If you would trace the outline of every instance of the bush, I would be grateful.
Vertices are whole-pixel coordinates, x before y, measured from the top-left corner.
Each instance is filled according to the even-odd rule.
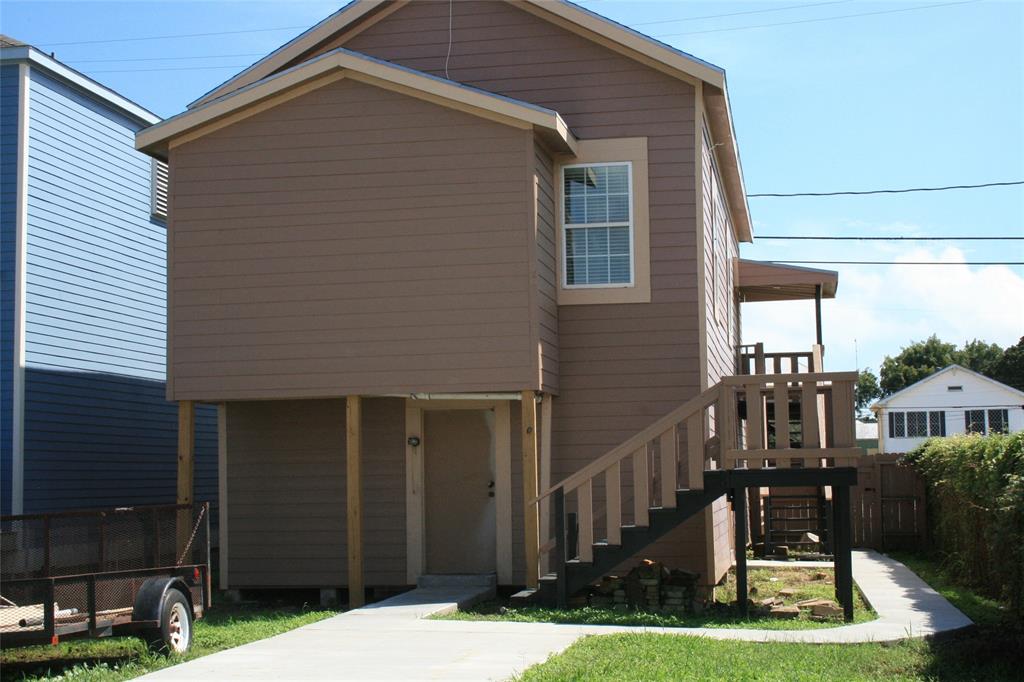
[[[930,439],[905,457],[906,461],[921,473],[928,485],[928,502],[932,536],[936,547],[942,554],[948,570],[962,581],[993,597],[1006,600],[1018,619],[1024,615],[1024,432],[1011,435],[968,435]]]

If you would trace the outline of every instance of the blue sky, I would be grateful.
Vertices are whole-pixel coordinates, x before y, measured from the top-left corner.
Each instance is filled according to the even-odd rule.
[[[1024,3],[1007,0],[899,2],[653,2],[590,0],[581,4],[726,69],[748,192],[756,193],[876,189],[1024,180]],[[341,6],[342,2],[45,2],[4,0],[0,10],[1,32],[35,45],[165,117]],[[824,266],[840,272],[839,295],[824,305],[826,368],[877,367],[883,356],[932,333],[957,343],[977,337],[1009,346],[1024,334],[1024,268],[1000,266]],[[750,199],[756,234],[961,235],[1024,235],[1024,186],[1005,188],[870,197]],[[742,257],[764,259],[863,260],[1024,261],[1024,242],[760,242],[742,247]],[[769,349],[800,350],[813,342],[813,304],[797,302],[744,305],[744,342],[765,341]],[[256,29],[282,29],[225,35],[65,45],[61,43]]]

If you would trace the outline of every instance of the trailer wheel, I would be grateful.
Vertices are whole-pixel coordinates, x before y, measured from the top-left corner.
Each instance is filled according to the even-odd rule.
[[[159,628],[147,632],[147,639],[151,646],[159,650],[174,654],[181,654],[186,652],[191,645],[193,621],[191,607],[185,596],[178,589],[168,589],[164,594],[161,602],[159,614]]]

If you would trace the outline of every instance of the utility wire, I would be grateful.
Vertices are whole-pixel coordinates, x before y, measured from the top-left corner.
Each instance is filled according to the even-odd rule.
[[[220,66],[204,66],[182,67],[153,68],[141,69],[124,69],[102,70],[90,70],[89,75],[104,73],[145,73],[154,72],[177,71],[213,70],[220,69],[240,69],[247,68],[251,65],[224,65]]]
[[[895,9],[819,18],[737,27],[703,30],[653,36],[658,39],[701,34],[747,30],[763,28],[832,21],[853,18],[889,14],[914,11],[975,3],[981,0],[961,0],[959,1]]]
[[[68,60],[68,63],[75,64],[98,63],[139,62],[160,61],[180,61],[185,60],[208,59],[254,57],[262,57],[267,53],[242,53],[240,54],[206,55],[194,56],[158,57],[134,58],[96,59],[84,59],[86,60],[74,59]]]
[[[782,264],[839,264],[862,265],[919,265],[923,266],[936,265],[1004,265],[1020,266],[1024,265],[1024,261],[968,261],[964,262],[944,261],[866,261],[844,260],[771,260],[763,262]]]
[[[983,188],[1009,186],[1024,185],[1024,180],[1014,181],[996,182],[977,184],[934,187],[926,187],[895,189],[887,189],[856,191],[814,192],[786,193],[760,193],[748,194],[747,198],[780,197],[815,197],[838,196],[854,196],[884,194],[895,194],[919,192],[929,192]]]
[[[171,34],[158,36],[136,37],[127,37],[96,40],[53,43],[39,43],[46,48],[58,47],[142,41],[184,38],[205,37],[279,31],[292,30],[305,30],[310,26],[290,26],[283,27],[212,32],[185,34]]]
[[[831,0],[827,2],[806,3],[773,8],[743,11],[722,14],[659,20],[643,22],[631,23],[630,26],[660,25],[670,23],[677,23],[687,21],[695,21],[744,15],[776,12],[794,9],[799,9],[838,4],[846,4],[852,0]]]
[[[169,34],[154,36],[125,37],[82,41],[48,42],[39,42],[38,46],[47,48],[115,43],[219,36],[294,30],[309,30],[309,25],[301,25],[227,31],[179,34]],[[682,33],[673,35],[690,35],[696,33],[739,30],[822,21],[827,21],[864,16],[919,10],[980,1],[981,0],[963,0],[957,2],[838,16],[779,23]],[[637,26],[721,18],[746,14],[751,14],[844,3],[850,0],[834,0],[832,1],[775,8],[669,20],[663,20],[633,24]],[[652,37],[672,37],[670,34]]]
[[[760,235],[755,238],[761,240],[826,240],[849,241],[969,241],[983,241],[1024,240],[1024,236],[932,236],[918,237],[896,236],[823,236],[801,235]]]

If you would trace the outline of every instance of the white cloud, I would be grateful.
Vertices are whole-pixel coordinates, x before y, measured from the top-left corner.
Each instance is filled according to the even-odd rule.
[[[897,354],[901,347],[935,333],[942,340],[959,344],[976,338],[1004,346],[1015,344],[1024,333],[1024,277],[1009,266],[972,266],[964,265],[941,265],[838,266],[840,277],[837,298],[823,303],[823,322],[827,369],[840,370],[869,366],[877,369],[884,356]],[[766,350],[801,350],[814,342],[813,302],[750,303],[743,306],[743,342],[765,341]],[[934,249],[896,246],[887,243],[873,249],[879,260],[916,261],[967,262],[964,252],[956,248]]]

